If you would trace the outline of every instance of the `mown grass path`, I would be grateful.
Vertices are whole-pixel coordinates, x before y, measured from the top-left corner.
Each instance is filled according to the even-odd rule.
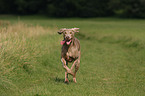
[[[33,18],[23,17],[18,19],[22,22],[29,25],[28,26],[32,26],[36,27],[35,25],[40,26],[44,26],[41,28],[37,27],[38,35],[30,36],[30,38],[26,39],[26,53],[32,55],[25,55],[32,59],[24,59],[20,61],[20,65],[23,65],[23,67],[18,67],[17,64],[19,59],[9,58],[9,65],[13,60],[13,64],[17,67],[11,71],[14,75],[13,77],[11,74],[12,73],[1,75],[1,80],[0,87],[2,96],[8,96],[6,95],[15,96],[56,96],[58,95],[63,96],[75,96],[73,95],[82,96],[143,96],[145,93],[145,31],[145,20],[129,20],[101,18],[87,19],[49,19]],[[77,84],[73,83],[71,75],[69,76],[70,84],[64,84],[64,70],[61,63],[60,58],[60,54],[61,48],[60,41],[62,40],[62,36],[58,35],[57,32],[58,29],[64,27],[68,28],[75,27],[79,27],[81,32],[75,35],[80,40],[81,44],[81,61],[80,68],[77,75]],[[17,21],[14,16],[12,19],[9,19],[10,22],[14,23],[18,22]],[[24,64],[25,60],[30,63],[31,66]],[[8,69],[15,66],[11,65],[8,67],[3,67]],[[8,19],[0,17],[3,21]],[[1,69],[3,74],[6,71]],[[32,35],[36,33],[32,31]],[[15,56],[17,54],[10,54]],[[2,67],[2,61],[1,64]]]

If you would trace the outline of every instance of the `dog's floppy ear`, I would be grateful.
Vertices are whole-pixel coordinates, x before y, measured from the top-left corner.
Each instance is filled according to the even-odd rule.
[[[73,32],[80,32],[78,30],[80,29],[78,28],[71,28],[75,31]]]
[[[62,34],[66,29],[67,28],[63,28],[59,30],[58,33],[58,34]]]

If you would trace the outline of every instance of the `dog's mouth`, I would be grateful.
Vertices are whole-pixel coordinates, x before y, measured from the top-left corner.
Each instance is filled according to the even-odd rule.
[[[70,39],[71,40],[67,40],[66,43],[67,45],[71,45],[70,44],[72,40]]]
[[[62,45],[66,43],[68,45],[70,45],[72,41],[71,39],[69,40],[65,40],[61,41],[61,45]]]

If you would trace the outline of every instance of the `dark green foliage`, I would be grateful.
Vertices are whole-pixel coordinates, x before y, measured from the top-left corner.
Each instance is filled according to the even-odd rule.
[[[109,3],[110,7],[113,11],[115,15],[122,17],[133,18],[145,18],[145,0],[111,0]]]
[[[101,17],[112,16],[116,16],[128,18],[145,18],[145,0],[88,0],[90,1],[86,0],[1,0],[0,3],[0,14],[18,14],[22,15],[33,14],[43,14],[48,16],[57,17]]]

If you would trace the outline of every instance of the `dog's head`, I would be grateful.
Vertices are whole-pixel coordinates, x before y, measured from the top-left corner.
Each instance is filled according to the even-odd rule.
[[[63,28],[64,29],[60,29],[58,32],[58,34],[63,34],[64,39],[67,44],[68,45],[69,45],[74,37],[75,32],[80,32],[78,30],[80,29],[78,28],[73,28],[69,29]]]

